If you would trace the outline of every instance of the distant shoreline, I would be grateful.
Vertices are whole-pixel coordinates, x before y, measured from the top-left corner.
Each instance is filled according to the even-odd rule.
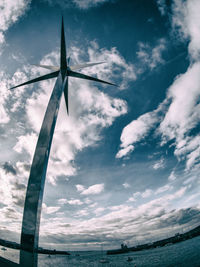
[[[200,225],[195,228],[183,234],[179,234],[179,233],[172,237],[153,242],[131,247],[126,247],[118,249],[110,250],[107,251],[107,255],[120,254],[136,251],[138,251],[155,248],[158,247],[162,247],[168,245],[173,244],[187,240],[196,237],[200,235]],[[70,253],[66,251],[45,249],[39,247],[37,251],[35,251],[39,254],[57,255],[55,254],[63,255],[70,255]],[[9,248],[16,249],[20,250],[21,246],[18,243],[1,239],[0,240],[0,245]]]
[[[107,251],[107,255],[120,254],[136,251],[138,251],[150,249],[158,247],[161,247],[173,244],[180,242],[196,237],[200,235],[200,226],[197,226],[197,227],[183,234],[181,234],[177,233],[176,235],[169,238],[164,239],[150,243],[148,243],[136,246],[130,247],[125,247],[120,249],[110,250]]]
[[[37,251],[35,251],[39,254],[57,255],[59,254],[60,255],[70,255],[70,253],[66,251],[56,250],[55,249],[53,250],[41,248],[39,247]],[[1,239],[0,240],[0,245],[5,247],[15,249],[20,250],[21,248],[20,244],[16,243],[17,242],[8,241]]]

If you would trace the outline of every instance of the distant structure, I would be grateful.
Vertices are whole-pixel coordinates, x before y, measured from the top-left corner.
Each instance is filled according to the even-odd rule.
[[[174,244],[190,239],[195,237],[200,236],[200,225],[191,230],[182,234],[180,234],[178,233],[173,236],[160,240],[154,242],[148,243],[143,244],[131,247],[128,247],[123,244],[121,244],[121,248],[120,249],[108,250],[107,253],[108,255],[121,254],[129,252],[138,251],[155,248],[160,247],[168,246]]]
[[[127,250],[128,248],[126,244],[122,243],[121,246],[121,250]]]
[[[56,82],[49,101],[43,121],[39,135],[31,167],[28,183],[25,201],[22,226],[21,239],[20,262],[20,266],[29,267],[36,267],[38,261],[37,256],[39,233],[40,220],[42,203],[44,187],[48,162],[51,146],[53,136],[62,94],[64,92],[65,101],[66,103],[67,113],[69,113],[68,100],[68,77],[73,77],[100,82],[111,85],[115,85],[114,84],[92,77],[74,71],[99,64],[104,63],[104,62],[82,64],[74,66],[69,66],[69,57],[67,61],[63,16],[62,18],[61,29],[60,65],[61,66],[54,66],[38,65],[38,66],[54,71],[50,73],[28,81],[13,87],[11,89],[48,79],[57,77]]]

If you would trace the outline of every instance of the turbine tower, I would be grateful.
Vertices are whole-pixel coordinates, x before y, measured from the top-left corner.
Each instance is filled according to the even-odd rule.
[[[37,254],[39,234],[39,230],[41,211],[44,188],[47,168],[51,145],[61,99],[62,93],[64,92],[65,101],[68,115],[69,114],[68,97],[68,77],[78,78],[100,82],[111,85],[115,85],[114,84],[92,77],[86,75],[75,71],[83,68],[100,64],[104,62],[82,64],[74,66],[69,66],[69,60],[67,60],[67,56],[65,40],[63,16],[62,18],[61,29],[60,60],[60,67],[54,66],[36,65],[53,71],[53,72],[28,81],[13,87],[11,89],[37,82],[57,77],[56,82],[51,95],[42,124],[37,143],[31,167],[26,194],[23,216],[21,236],[20,266],[36,267],[38,262],[37,258]]]

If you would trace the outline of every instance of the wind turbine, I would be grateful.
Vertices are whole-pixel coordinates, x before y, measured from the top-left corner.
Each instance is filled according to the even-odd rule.
[[[69,58],[67,61],[67,56],[65,40],[63,16],[62,18],[61,29],[60,63],[60,67],[56,66],[36,65],[53,71],[54,72],[33,79],[11,88],[12,89],[33,83],[57,77],[56,82],[49,101],[43,121],[39,135],[33,159],[30,172],[27,189],[25,201],[22,226],[21,237],[20,266],[26,266],[33,267],[37,266],[37,254],[39,234],[39,229],[41,212],[43,195],[46,173],[50,151],[53,136],[62,94],[64,92],[65,101],[68,113],[69,113],[68,100],[68,77],[79,78],[103,83],[113,85],[112,83],[105,81],[76,72],[74,71],[81,69],[103,63],[103,62],[82,64],[74,66],[69,66]]]

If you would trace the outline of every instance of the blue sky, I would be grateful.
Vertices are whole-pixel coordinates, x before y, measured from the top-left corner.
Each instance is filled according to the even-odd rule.
[[[30,64],[59,65],[60,28],[62,13],[64,17],[66,41],[71,66],[78,63],[103,61],[107,63],[84,69],[83,73],[116,83],[119,88],[71,78],[69,86],[69,118],[62,100],[52,146],[45,187],[40,232],[40,246],[65,249],[98,249],[103,242],[105,248],[119,247],[122,241],[132,245],[162,238],[180,231],[185,231],[198,225],[200,214],[199,198],[200,148],[199,122],[200,118],[200,48],[200,21],[198,13],[200,6],[199,0],[148,1],[96,0],[74,0],[68,1],[54,0],[13,1],[2,2],[0,21],[0,143],[2,152],[0,158],[0,233],[2,238],[19,242],[24,199],[26,186],[37,137],[55,80],[46,81],[9,91],[9,87],[49,72]]]

